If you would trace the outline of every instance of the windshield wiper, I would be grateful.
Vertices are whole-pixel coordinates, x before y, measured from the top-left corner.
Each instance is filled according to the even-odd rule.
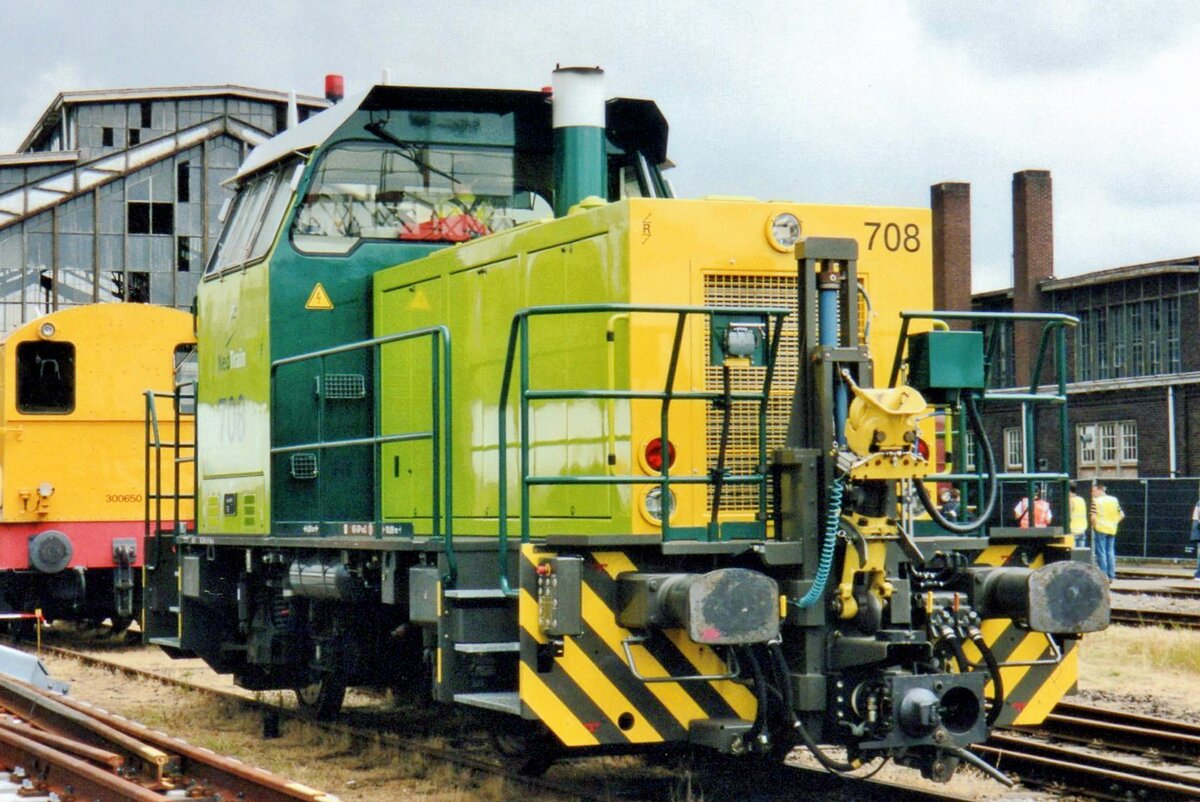
[[[379,138],[401,149],[401,155],[423,171],[427,171],[453,182],[458,180],[453,174],[445,172],[433,166],[420,158],[420,147],[416,144],[404,141],[395,136],[385,128],[384,120],[375,120],[367,123],[364,127],[367,131]]]

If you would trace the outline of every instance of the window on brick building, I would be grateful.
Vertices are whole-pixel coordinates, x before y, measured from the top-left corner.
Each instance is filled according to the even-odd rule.
[[[964,446],[965,455],[963,469],[967,472],[973,472],[977,470],[977,460],[978,446],[975,435],[971,432],[967,431]]]
[[[1075,356],[1074,375],[1076,381],[1090,381],[1154,375],[1180,371],[1182,367],[1182,346],[1180,336],[1180,297],[1163,291],[1163,297],[1134,299],[1121,303],[1108,304],[1075,310],[1080,322],[1075,335]]]
[[[1101,464],[1115,464],[1117,456],[1117,423],[1102,423],[1098,425],[1099,443],[1099,460]]]
[[[1021,427],[1010,427],[1003,430],[1005,461],[1006,470],[1019,471],[1024,469],[1024,451]]]
[[[1130,475],[1129,468],[1136,472],[1138,461],[1138,446],[1137,423],[1133,420],[1107,421],[1076,425],[1078,449],[1078,465],[1080,475],[1089,476],[1101,475],[1106,476]]]
[[[1080,466],[1095,466],[1097,461],[1097,453],[1096,426],[1092,424],[1081,424],[1076,426],[1078,445],[1078,460]]]
[[[1136,465],[1138,460],[1138,445],[1136,421],[1127,421],[1120,424],[1120,430],[1121,442],[1119,459],[1122,465]]]

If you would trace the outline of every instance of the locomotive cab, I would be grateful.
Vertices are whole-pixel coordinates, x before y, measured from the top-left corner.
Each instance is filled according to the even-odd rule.
[[[171,387],[173,369],[194,347],[189,316],[176,310],[130,304],[72,307],[40,317],[10,332],[0,344],[3,395],[0,446],[4,482],[0,488],[0,601],[4,613],[32,613],[39,609],[45,618],[97,622],[109,618],[120,631],[132,621],[140,606],[141,585],[136,576],[145,557],[139,544],[146,504],[144,483],[145,401],[129,389],[166,390]],[[97,478],[95,466],[106,465],[103,476]]]
[[[373,87],[254,150],[238,174],[239,194],[198,293],[199,343],[197,532],[158,533],[159,574],[180,573],[178,597],[157,597],[146,613],[150,640],[198,655],[248,688],[296,688],[301,702],[330,715],[349,685],[421,686],[435,701],[481,708],[502,717],[504,729],[540,735],[543,755],[690,744],[731,752],[781,753],[802,742],[832,771],[891,756],[944,780],[994,724],[1037,723],[1074,682],[1076,639],[1107,621],[1107,588],[1058,530],[987,531],[985,517],[921,534],[914,520],[933,480],[986,488],[981,508],[996,498],[1000,474],[988,460],[975,474],[939,472],[919,446],[938,438],[934,417],[975,424],[989,396],[984,353],[929,324],[932,293],[929,210],[672,197],[660,171],[666,163],[666,123],[652,102],[604,98],[597,70],[557,70],[554,93]],[[1064,470],[1007,481],[1066,481]],[[1029,320],[1062,333],[1071,319]],[[847,760],[830,758],[826,744],[846,747]]]

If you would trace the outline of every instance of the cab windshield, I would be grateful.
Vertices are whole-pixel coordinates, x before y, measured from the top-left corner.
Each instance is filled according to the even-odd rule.
[[[518,158],[512,149],[500,147],[460,147],[396,142],[353,142],[333,148],[324,155],[295,216],[291,234],[296,249],[312,253],[345,253],[363,239],[424,242],[462,242],[512,227],[522,222],[553,215],[544,194],[527,188],[533,181],[518,179]]]

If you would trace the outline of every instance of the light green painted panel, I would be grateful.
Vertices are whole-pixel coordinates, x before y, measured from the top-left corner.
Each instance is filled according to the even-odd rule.
[[[199,340],[211,346],[199,350],[199,394],[196,420],[197,440],[205,446],[199,450],[199,529],[201,533],[266,534],[269,524],[269,451],[270,445],[267,271],[263,262],[246,270],[202,282],[197,295],[201,309]],[[218,310],[212,314],[203,314],[207,309]],[[252,496],[252,509],[246,506]]]
[[[502,371],[513,315],[523,307],[577,303],[628,303],[627,207],[623,204],[479,240],[377,274],[375,319],[377,337],[444,322],[451,328],[454,369],[454,501],[458,534],[495,534],[498,509],[497,415]],[[551,475],[604,476],[610,450],[628,453],[628,409],[610,408],[608,401],[549,401],[535,406],[531,418],[533,472]],[[605,345],[608,326],[625,327],[605,314],[536,320],[532,325],[532,386],[541,389],[598,389],[628,386],[628,353],[612,354]],[[536,532],[601,533],[630,527],[629,489],[620,487],[534,487],[531,506]],[[386,431],[412,430],[428,420],[428,353],[391,346],[385,350],[383,419]],[[409,521],[416,510],[418,531],[429,509],[430,483],[422,467],[429,451],[412,443],[386,448],[382,467],[385,515],[390,518]],[[519,509],[517,406],[510,400],[508,466],[510,515]],[[612,433],[612,420],[623,430]],[[514,373],[513,398],[519,385]]]

